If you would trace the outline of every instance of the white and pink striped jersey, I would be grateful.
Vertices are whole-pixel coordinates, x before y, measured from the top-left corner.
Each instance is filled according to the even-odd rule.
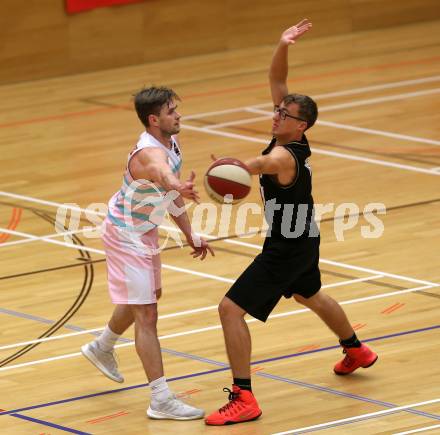
[[[168,154],[168,163],[173,173],[178,174],[182,164],[181,152],[177,141],[174,136],[171,139],[171,149],[169,149],[150,134],[144,131],[140,136],[136,146],[128,155],[127,164],[121,189],[113,195],[109,202],[108,219],[113,225],[131,232],[141,233],[145,233],[160,225],[171,202],[166,199],[165,190],[161,187],[148,180],[134,180],[129,171],[129,163],[131,159],[136,153],[145,148],[161,148]]]

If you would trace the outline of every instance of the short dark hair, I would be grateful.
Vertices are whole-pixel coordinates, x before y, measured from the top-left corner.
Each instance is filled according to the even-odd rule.
[[[299,117],[303,119],[307,122],[307,129],[313,126],[318,116],[318,110],[316,102],[310,97],[305,95],[297,94],[289,94],[284,97],[282,101],[287,105],[294,103],[298,104],[299,108]]]
[[[171,89],[164,86],[158,87],[153,86],[148,88],[144,88],[134,95],[134,105],[138,116],[140,120],[145,127],[149,127],[149,123],[148,116],[151,114],[159,115],[161,108],[164,104],[169,103],[174,99],[180,100],[179,96]]]

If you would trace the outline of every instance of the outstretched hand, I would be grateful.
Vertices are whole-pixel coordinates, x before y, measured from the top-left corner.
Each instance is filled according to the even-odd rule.
[[[287,44],[293,44],[305,33],[311,29],[312,23],[307,19],[303,19],[302,21],[284,31],[281,36],[281,41]]]
[[[215,256],[213,249],[211,248],[206,240],[198,236],[193,233],[187,237],[187,241],[189,245],[194,249],[190,254],[194,258],[200,257],[200,260],[204,260],[208,253],[208,252],[213,256]]]
[[[199,203],[199,198],[200,200],[198,193],[194,188],[194,183],[195,175],[194,171],[191,171],[191,173],[187,181],[184,182],[182,188],[179,189],[179,192],[183,198],[184,198],[195,201],[197,203]]]

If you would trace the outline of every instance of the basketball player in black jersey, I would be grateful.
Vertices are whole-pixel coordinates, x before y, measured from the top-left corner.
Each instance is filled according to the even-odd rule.
[[[259,175],[266,217],[269,227],[262,251],[236,281],[220,303],[219,311],[224,333],[226,348],[233,376],[232,390],[223,389],[229,393],[229,402],[217,411],[206,417],[205,422],[209,425],[223,425],[255,420],[262,412],[252,392],[250,375],[251,341],[249,330],[244,318],[247,313],[264,322],[283,295],[288,298],[293,296],[295,300],[315,312],[338,337],[346,356],[334,366],[335,373],[341,375],[349,374],[360,367],[370,367],[377,359],[377,355],[364,344],[359,341],[344,312],[338,303],[320,290],[321,286],[319,266],[319,231],[313,219],[312,177],[308,160],[311,154],[305,131],[315,123],[318,113],[316,103],[308,96],[288,93],[287,85],[288,65],[288,47],[313,26],[307,19],[302,21],[284,32],[274,53],[270,69],[270,82],[272,97],[275,108],[272,127],[273,139],[260,156],[246,161],[250,174]]]

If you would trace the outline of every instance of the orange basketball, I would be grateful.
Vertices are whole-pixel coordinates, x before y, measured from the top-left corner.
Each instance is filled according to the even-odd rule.
[[[232,195],[232,203],[237,203],[246,197],[250,191],[251,187],[251,175],[246,166],[239,160],[234,158],[225,157],[216,160],[208,169],[204,178],[204,185],[207,192],[211,198],[220,203],[225,203],[224,199],[225,195]]]

